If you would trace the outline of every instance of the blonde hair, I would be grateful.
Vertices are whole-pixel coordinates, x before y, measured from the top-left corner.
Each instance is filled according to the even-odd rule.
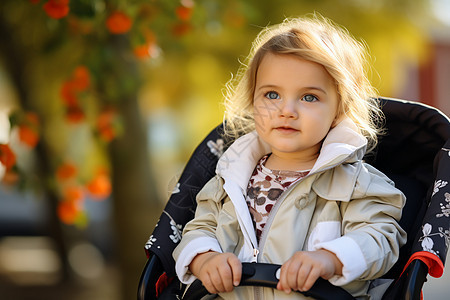
[[[253,43],[252,48],[245,64],[242,64],[235,78],[229,81],[226,86],[225,103],[225,135],[233,139],[245,133],[252,131],[255,127],[253,115],[253,101],[257,69],[266,53],[292,55],[322,65],[335,81],[339,98],[337,118],[346,116],[353,120],[362,134],[367,138],[369,150],[375,147],[380,130],[378,126],[382,114],[377,101],[374,97],[377,93],[368,80],[365,68],[367,62],[365,45],[355,40],[345,29],[338,26],[330,20],[318,15],[313,15],[309,17],[286,19],[283,23],[263,29]]]

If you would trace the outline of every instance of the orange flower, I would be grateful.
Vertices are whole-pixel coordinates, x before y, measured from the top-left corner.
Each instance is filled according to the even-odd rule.
[[[116,136],[116,132],[115,132],[114,128],[110,127],[104,127],[106,128],[102,128],[99,132],[100,133],[100,137],[106,142],[109,142],[113,140]]]
[[[139,59],[156,58],[159,56],[160,52],[157,45],[156,44],[147,42],[146,44],[136,46],[133,50],[135,56]]]
[[[84,113],[80,107],[76,105],[75,106],[71,106],[67,107],[66,114],[66,120],[70,123],[74,124],[79,123],[83,121],[85,117]]]
[[[133,50],[135,57],[139,58],[140,59],[145,59],[150,57],[153,58],[157,57],[159,54],[159,50],[157,46],[155,34],[150,30],[147,29],[143,34],[145,39],[145,42],[139,45],[135,46]]]
[[[89,71],[87,67],[81,65],[81,66],[76,67],[73,73],[73,77],[72,81],[75,89],[79,91],[82,91],[88,88],[90,84],[90,75]]]
[[[22,124],[24,125],[20,125],[18,130],[19,135],[19,139],[25,144],[31,148],[37,147],[36,146],[39,141],[39,135],[36,129],[29,126],[30,125]]]
[[[100,136],[104,141],[109,142],[113,140],[117,135],[117,132],[115,128],[114,129],[114,124],[117,118],[117,114],[114,110],[110,109],[108,109],[100,113],[97,120],[97,129]]]
[[[78,105],[78,99],[77,97],[79,92],[86,90],[90,85],[90,73],[88,68],[82,65],[77,67],[76,67],[72,74],[70,79],[64,82],[61,88],[60,95],[66,105],[74,107]]]
[[[111,193],[112,187],[111,188],[111,183],[108,175],[102,172],[99,172],[86,186],[89,192],[95,200],[102,200],[108,197]]]
[[[115,11],[117,12],[114,12],[108,17],[106,21],[106,25],[109,31],[114,34],[122,34],[128,32],[131,28],[132,24],[132,20],[124,13],[120,11]]]
[[[65,187],[63,192],[64,200],[66,201],[70,201],[76,203],[81,206],[82,201],[84,200],[84,196],[82,188],[79,186],[75,186],[71,185]]]
[[[15,164],[16,162],[16,157],[14,153],[9,146],[10,145],[4,144],[0,144],[0,163],[2,163],[5,167],[8,170],[12,168]]]
[[[57,213],[60,220],[64,223],[70,225],[74,224],[81,212],[81,207],[76,202],[72,201],[64,200],[58,204]]]
[[[138,58],[146,58],[150,56],[149,47],[151,47],[147,44],[143,44],[145,45],[140,45],[135,47],[133,50],[134,55]]]
[[[26,112],[20,122],[18,126],[18,130],[19,138],[23,143],[32,148],[36,146],[40,139],[39,132],[39,119],[37,114],[33,112]]]
[[[77,174],[77,168],[74,164],[67,162],[58,167],[56,174],[57,178],[62,181],[65,180],[75,177]]]
[[[64,223],[71,225],[75,223],[83,213],[83,207],[84,195],[83,190],[80,186],[74,185],[69,185],[64,187],[63,193],[63,197],[62,201],[58,203],[57,213],[60,220]]]
[[[175,12],[178,18],[183,21],[187,21],[191,19],[193,9],[191,8],[193,7],[188,7],[181,5],[177,7]]]
[[[65,81],[62,86],[60,93],[61,97],[65,103],[66,104],[70,106],[74,106],[78,104],[78,100],[76,92],[72,81]]]
[[[180,37],[186,35],[192,29],[190,24],[186,23],[180,23],[173,26],[172,31],[173,35]]]
[[[69,12],[69,0],[49,0],[49,1],[45,3],[43,7],[48,16],[55,19],[59,19],[65,17]]]

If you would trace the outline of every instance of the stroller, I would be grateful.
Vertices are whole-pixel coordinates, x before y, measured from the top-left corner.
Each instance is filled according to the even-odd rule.
[[[396,264],[381,278],[394,279],[387,291],[383,294],[383,299],[420,299],[422,287],[428,274],[434,277],[440,277],[443,272],[446,255],[450,240],[450,120],[438,110],[420,103],[384,98],[378,98],[385,116],[386,133],[380,137],[376,150],[366,156],[365,160],[390,177],[407,198],[400,224],[408,234],[408,241],[400,250],[400,257]],[[181,238],[182,227],[194,217],[196,205],[196,195],[207,181],[215,175],[215,166],[220,156],[231,141],[223,140],[223,126],[219,124],[201,143],[196,149],[185,167],[177,185],[164,210],[157,225],[145,246],[148,259],[141,276],[138,288],[138,300],[159,299],[199,299],[208,293],[198,280],[187,289],[176,278],[172,252]],[[277,282],[274,272],[280,267],[275,265],[250,263],[243,265],[243,278],[240,285],[256,285],[270,287],[275,287]],[[342,288],[332,285],[327,281],[320,278],[305,295],[320,299],[355,299]]]

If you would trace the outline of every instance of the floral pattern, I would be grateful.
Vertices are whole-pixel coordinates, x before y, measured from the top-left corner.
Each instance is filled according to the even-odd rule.
[[[434,242],[431,236],[435,235],[436,234],[431,234],[432,229],[432,225],[431,225],[428,223],[426,223],[426,224],[422,226],[422,230],[423,236],[418,240],[421,241],[421,244],[424,251],[427,251],[436,255],[439,253],[433,250]]]
[[[155,254],[161,259],[165,269],[169,271],[169,276],[174,276],[174,264],[171,254],[174,249],[181,239],[183,227],[194,215],[196,202],[195,197],[198,192],[214,174],[215,167],[219,158],[220,158],[226,149],[227,142],[222,137],[221,132],[223,132],[222,127],[218,127],[212,131],[208,136],[197,148],[192,156],[180,178],[173,178],[174,184],[169,184],[168,194],[170,198],[152,234],[144,247],[148,256]]]
[[[180,183],[177,183],[173,190],[172,189],[172,194],[176,194],[180,192]]]
[[[171,220],[170,223],[171,228],[173,232],[173,234],[169,235],[170,239],[176,244],[181,240],[182,230],[182,225],[178,224],[175,223],[174,220]]]
[[[445,193],[444,195],[445,197],[445,202],[446,200],[447,204],[440,203],[440,206],[442,213],[436,215],[436,217],[440,218],[441,217],[446,216],[444,217],[449,217],[450,215],[450,193]]]
[[[419,243],[419,248],[415,251],[426,251],[436,255],[444,262],[446,257],[447,250],[450,245],[450,223],[448,219],[450,216],[450,197],[449,172],[450,152],[448,148],[442,148],[440,153],[438,166],[432,194],[428,209],[424,218],[424,222],[422,226],[422,234],[418,241]]]
[[[446,247],[448,248],[450,244],[450,230],[446,229],[442,227],[438,227],[438,232],[432,233],[433,227],[431,224],[427,223],[422,226],[422,231],[423,235],[419,240],[424,251],[427,251],[436,255],[440,255],[438,250],[434,250],[434,242],[432,238],[430,237],[435,236],[440,236],[438,237],[444,238]]]
[[[147,250],[151,248],[157,240],[153,235],[151,235],[145,245],[145,249],[147,249]]]
[[[207,143],[207,145],[212,153],[219,158],[221,157],[224,151],[224,140],[222,139],[218,139],[214,142],[213,140],[209,140]]]
[[[440,180],[436,180],[434,186],[432,196],[434,196],[441,188],[445,187],[448,183],[447,181]]]
[[[444,148],[442,148],[442,150],[447,152],[448,156],[450,156],[450,149]]]

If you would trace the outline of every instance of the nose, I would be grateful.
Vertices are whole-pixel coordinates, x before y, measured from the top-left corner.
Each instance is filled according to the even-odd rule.
[[[283,100],[280,104],[279,112],[280,116],[280,117],[289,118],[294,118],[294,119],[298,118],[298,113],[295,100]]]

